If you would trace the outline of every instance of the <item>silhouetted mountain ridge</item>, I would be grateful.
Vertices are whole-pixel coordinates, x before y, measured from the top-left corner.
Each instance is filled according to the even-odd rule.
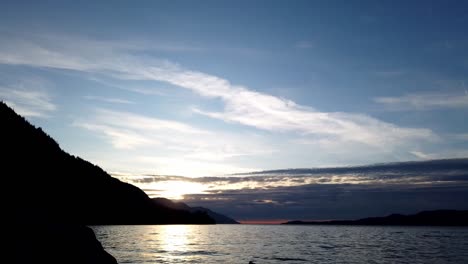
[[[3,186],[4,190],[8,190],[5,201],[7,205],[3,215],[13,222],[13,228],[7,230],[6,242],[13,242],[13,259],[15,263],[116,264],[116,260],[104,250],[91,229],[83,225],[96,224],[213,224],[214,220],[205,213],[200,212],[192,213],[188,211],[174,209],[155,204],[142,190],[134,186],[120,181],[112,177],[99,167],[63,151],[57,142],[39,128],[35,127],[1,101],[0,106],[0,128]]]
[[[2,151],[6,168],[9,173],[7,177],[8,185],[18,189],[12,200],[17,211],[23,218],[28,214],[33,214],[35,218],[41,217],[60,222],[73,222],[83,224],[193,224],[215,223],[205,214],[172,209],[155,204],[142,190],[130,184],[122,182],[112,177],[99,167],[78,157],[66,153],[59,147],[58,143],[40,129],[33,126],[3,103],[0,103],[0,113],[2,125]]]
[[[416,226],[468,226],[468,210],[436,210],[432,211],[424,211],[411,215],[393,214],[383,217],[372,217],[355,220],[342,220],[320,221],[290,221],[282,224],[297,225],[393,225]]]
[[[205,213],[210,217],[217,223],[215,224],[240,224],[240,223],[233,219],[229,217],[213,211],[207,208],[203,207],[191,207],[186,204],[182,202],[175,202],[169,199],[165,198],[157,197],[159,198],[153,198],[153,201],[159,204],[170,208],[189,211],[193,213],[200,212]]]

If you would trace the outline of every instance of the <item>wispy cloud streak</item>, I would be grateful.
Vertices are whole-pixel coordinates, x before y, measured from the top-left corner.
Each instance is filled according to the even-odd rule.
[[[162,141],[170,141],[175,138],[175,135],[206,134],[207,132],[179,122],[147,117],[126,112],[122,112],[105,109],[97,109],[94,117],[90,120],[77,120],[74,125],[90,130],[102,133],[110,139],[115,148],[130,149],[141,146],[156,145],[160,145]]]
[[[8,86],[0,86],[0,99],[6,103],[21,115],[28,117],[46,118],[51,113],[57,109],[57,106],[52,102],[52,98],[48,91],[44,88],[41,80],[38,79],[34,80],[28,80],[24,82]]]
[[[59,44],[52,44],[47,40],[21,41],[8,45],[0,44],[0,63],[27,65],[39,67],[48,67],[86,72],[95,72],[121,79],[150,80],[166,82],[184,88],[191,90],[200,95],[209,98],[220,99],[224,104],[224,110],[219,112],[208,111],[201,109],[194,110],[199,114],[229,122],[253,127],[264,130],[284,132],[291,131],[306,135],[332,138],[333,140],[350,141],[377,147],[388,147],[414,140],[431,140],[437,137],[431,130],[422,128],[407,128],[388,123],[366,115],[361,114],[334,112],[323,112],[299,105],[292,101],[263,93],[241,86],[232,84],[227,80],[219,77],[196,71],[187,70],[173,63],[162,60],[149,60],[132,55],[132,48],[125,45],[111,45],[107,42],[87,41],[78,41],[69,45],[66,40]],[[383,102],[388,102],[394,99],[378,99]]]
[[[94,132],[101,136],[113,146],[116,150],[135,151],[131,158],[134,166],[151,167],[153,171],[158,171],[162,173],[179,173],[183,175],[194,175],[198,176],[238,172],[244,172],[247,170],[236,166],[222,163],[235,158],[254,155],[258,156],[275,152],[275,149],[265,142],[263,138],[252,134],[233,134],[221,131],[213,131],[202,129],[180,122],[155,118],[127,112],[104,109],[96,109],[91,117],[75,120],[74,125]]]
[[[402,111],[413,110],[427,110],[443,108],[453,109],[462,108],[468,108],[468,95],[465,93],[456,94],[454,93],[449,94],[439,93],[422,93],[420,94],[410,94],[399,97],[382,97],[374,98],[374,101],[385,106],[390,110]]]
[[[90,95],[82,97],[85,98],[83,99],[98,101],[109,103],[124,104],[134,104],[134,102],[125,99],[117,98],[105,97],[97,96],[93,96]]]

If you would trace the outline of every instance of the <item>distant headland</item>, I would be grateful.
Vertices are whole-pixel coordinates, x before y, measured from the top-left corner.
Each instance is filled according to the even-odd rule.
[[[411,215],[393,214],[383,217],[372,217],[355,220],[341,220],[319,221],[290,221],[282,224],[289,225],[383,225],[393,226],[397,225],[406,226],[468,226],[468,210],[434,210],[432,211],[424,211]]]

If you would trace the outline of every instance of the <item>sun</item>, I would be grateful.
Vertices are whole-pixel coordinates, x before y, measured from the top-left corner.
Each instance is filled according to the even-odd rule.
[[[184,195],[193,194],[204,194],[207,188],[203,184],[185,181],[162,181],[151,184],[151,189],[156,190],[159,197],[162,197],[175,200],[180,200],[184,199]]]

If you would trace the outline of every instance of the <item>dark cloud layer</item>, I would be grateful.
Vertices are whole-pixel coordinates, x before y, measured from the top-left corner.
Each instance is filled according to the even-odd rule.
[[[280,187],[266,190],[252,189],[246,189],[206,195],[191,195],[185,198],[188,203],[208,207],[230,215],[237,219],[351,219],[369,216],[376,216],[394,213],[412,213],[417,211],[443,208],[452,209],[467,209],[468,193],[468,184],[461,186],[423,186],[419,187],[399,186],[384,186],[364,185],[358,186],[334,184],[330,185],[311,185],[287,187]]]
[[[153,182],[173,180],[181,180],[199,183],[211,186],[205,193],[185,195],[185,201],[190,205],[204,206],[241,220],[258,219],[352,219],[370,216],[379,216],[394,213],[412,213],[423,210],[442,209],[468,209],[468,159],[453,159],[416,162],[397,163],[355,167],[314,169],[299,169],[267,171],[219,177],[188,178],[175,176],[148,176],[135,181]]]

